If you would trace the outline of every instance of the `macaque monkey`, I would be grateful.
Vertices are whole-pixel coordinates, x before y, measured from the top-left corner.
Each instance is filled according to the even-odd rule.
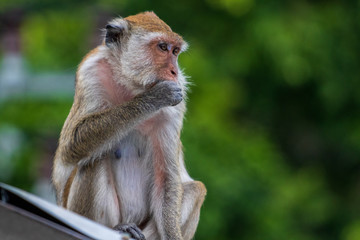
[[[125,232],[135,239],[165,239],[174,240],[191,239],[194,235],[199,219],[200,209],[206,194],[206,189],[202,183],[191,178],[185,169],[180,135],[185,109],[186,79],[178,65],[178,55],[187,48],[186,42],[167,25],[152,12],[144,12],[136,15],[112,20],[106,27],[106,32],[103,44],[91,51],[80,64],[76,76],[76,85],[73,105],[63,127],[55,157],[52,177],[56,192],[58,204],[68,209],[121,232]]]

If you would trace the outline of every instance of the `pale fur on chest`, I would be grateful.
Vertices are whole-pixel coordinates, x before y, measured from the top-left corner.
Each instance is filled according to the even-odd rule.
[[[112,155],[111,162],[115,184],[116,193],[122,193],[118,195],[120,212],[120,218],[122,222],[141,222],[148,214],[149,190],[151,186],[149,186],[149,181],[152,175],[151,164],[150,160],[151,156],[145,149],[150,147],[149,144],[148,139],[137,131],[132,131],[129,135],[120,141],[116,146]],[[118,150],[120,152],[121,156],[116,157],[114,152]]]
[[[177,125],[170,121],[168,114],[172,113],[161,111],[153,117],[143,122],[134,130],[116,144],[111,154],[113,156],[111,161],[117,192],[122,193],[118,196],[120,205],[122,222],[141,222],[148,213],[151,188],[155,185],[161,185],[166,176],[159,174],[159,168],[165,168],[166,164],[163,159],[158,156],[163,156],[165,151],[170,148],[175,152],[178,150],[178,137]],[[118,150],[121,155],[117,160],[115,152]],[[168,148],[162,147],[168,145]]]

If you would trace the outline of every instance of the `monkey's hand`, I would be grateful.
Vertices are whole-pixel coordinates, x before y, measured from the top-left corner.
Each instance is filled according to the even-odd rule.
[[[178,83],[171,81],[159,81],[159,82],[142,94],[139,97],[143,98],[146,102],[150,103],[154,103],[158,108],[169,106],[174,106],[180,103],[183,99],[182,89],[180,87]]]
[[[130,237],[136,240],[146,240],[144,235],[143,235],[141,231],[134,223],[129,223],[131,224],[120,224],[116,225],[113,229],[120,232],[121,233],[126,233],[130,235]]]

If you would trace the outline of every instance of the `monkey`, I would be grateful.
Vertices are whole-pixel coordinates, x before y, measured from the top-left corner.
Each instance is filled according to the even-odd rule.
[[[52,181],[56,192],[57,204],[63,207],[116,230],[128,234],[135,239],[158,239],[185,240],[193,238],[199,221],[200,209],[204,201],[207,190],[203,183],[192,179],[185,168],[182,144],[180,138],[186,106],[187,79],[178,65],[178,56],[188,48],[188,44],[153,12],[143,12],[124,18],[115,18],[105,26],[103,43],[88,53],[78,66],[75,79],[75,91],[73,104],[62,128],[53,164]]]

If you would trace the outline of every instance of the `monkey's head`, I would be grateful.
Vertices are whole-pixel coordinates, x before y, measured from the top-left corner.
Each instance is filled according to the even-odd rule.
[[[145,12],[124,18],[117,18],[110,22],[106,27],[106,33],[104,42],[111,52],[119,64],[119,69],[123,76],[131,80],[132,87],[143,88],[151,86],[158,81],[168,80],[178,82],[183,87],[185,83],[185,79],[178,65],[177,59],[179,54],[187,49],[187,43],[183,40],[181,36],[172,31],[170,27],[164,22],[153,12]]]

